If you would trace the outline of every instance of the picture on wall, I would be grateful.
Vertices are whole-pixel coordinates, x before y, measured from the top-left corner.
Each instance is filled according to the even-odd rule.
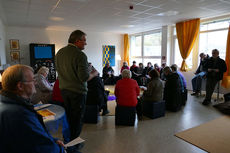
[[[20,48],[19,44],[19,40],[13,39],[9,40],[10,42],[10,49],[13,50],[19,50]]]
[[[103,47],[103,68],[105,66],[108,61],[110,65],[111,66],[115,66],[115,46],[109,45],[105,45],[101,46]]]
[[[20,59],[20,52],[18,51],[12,51],[10,52],[11,60],[12,61],[19,61]]]

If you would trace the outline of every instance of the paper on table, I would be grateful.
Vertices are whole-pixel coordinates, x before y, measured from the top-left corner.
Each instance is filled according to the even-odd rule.
[[[52,104],[45,104],[41,105],[34,107],[34,111],[35,109],[36,111],[50,106]]]
[[[77,138],[64,145],[66,147],[68,147],[76,145],[85,141],[86,140],[81,139],[83,138],[78,137]]]

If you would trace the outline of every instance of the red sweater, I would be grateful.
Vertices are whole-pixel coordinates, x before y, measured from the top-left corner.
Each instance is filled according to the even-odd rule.
[[[52,100],[55,101],[64,102],[63,97],[62,99],[61,92],[59,86],[59,82],[58,78],[55,82],[53,89],[53,91]]]
[[[137,104],[137,95],[138,97],[140,93],[140,89],[136,81],[132,79],[126,78],[120,79],[122,80],[117,81],[115,88],[115,95],[117,99],[117,104],[121,106],[136,106]]]

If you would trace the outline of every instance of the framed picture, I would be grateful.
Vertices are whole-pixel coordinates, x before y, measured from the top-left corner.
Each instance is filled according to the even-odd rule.
[[[11,60],[12,61],[19,61],[20,59],[20,52],[18,51],[12,51],[10,52]]]
[[[19,50],[20,48],[19,44],[19,40],[13,39],[8,40],[10,41],[10,49],[13,50]]]

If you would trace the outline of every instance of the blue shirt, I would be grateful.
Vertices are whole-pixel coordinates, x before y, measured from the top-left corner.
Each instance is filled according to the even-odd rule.
[[[21,97],[10,93],[2,93],[0,96],[0,152],[3,153],[64,153],[64,148],[56,144],[56,140],[48,133],[45,127],[41,116],[37,114],[34,110],[32,105],[27,101]]]

